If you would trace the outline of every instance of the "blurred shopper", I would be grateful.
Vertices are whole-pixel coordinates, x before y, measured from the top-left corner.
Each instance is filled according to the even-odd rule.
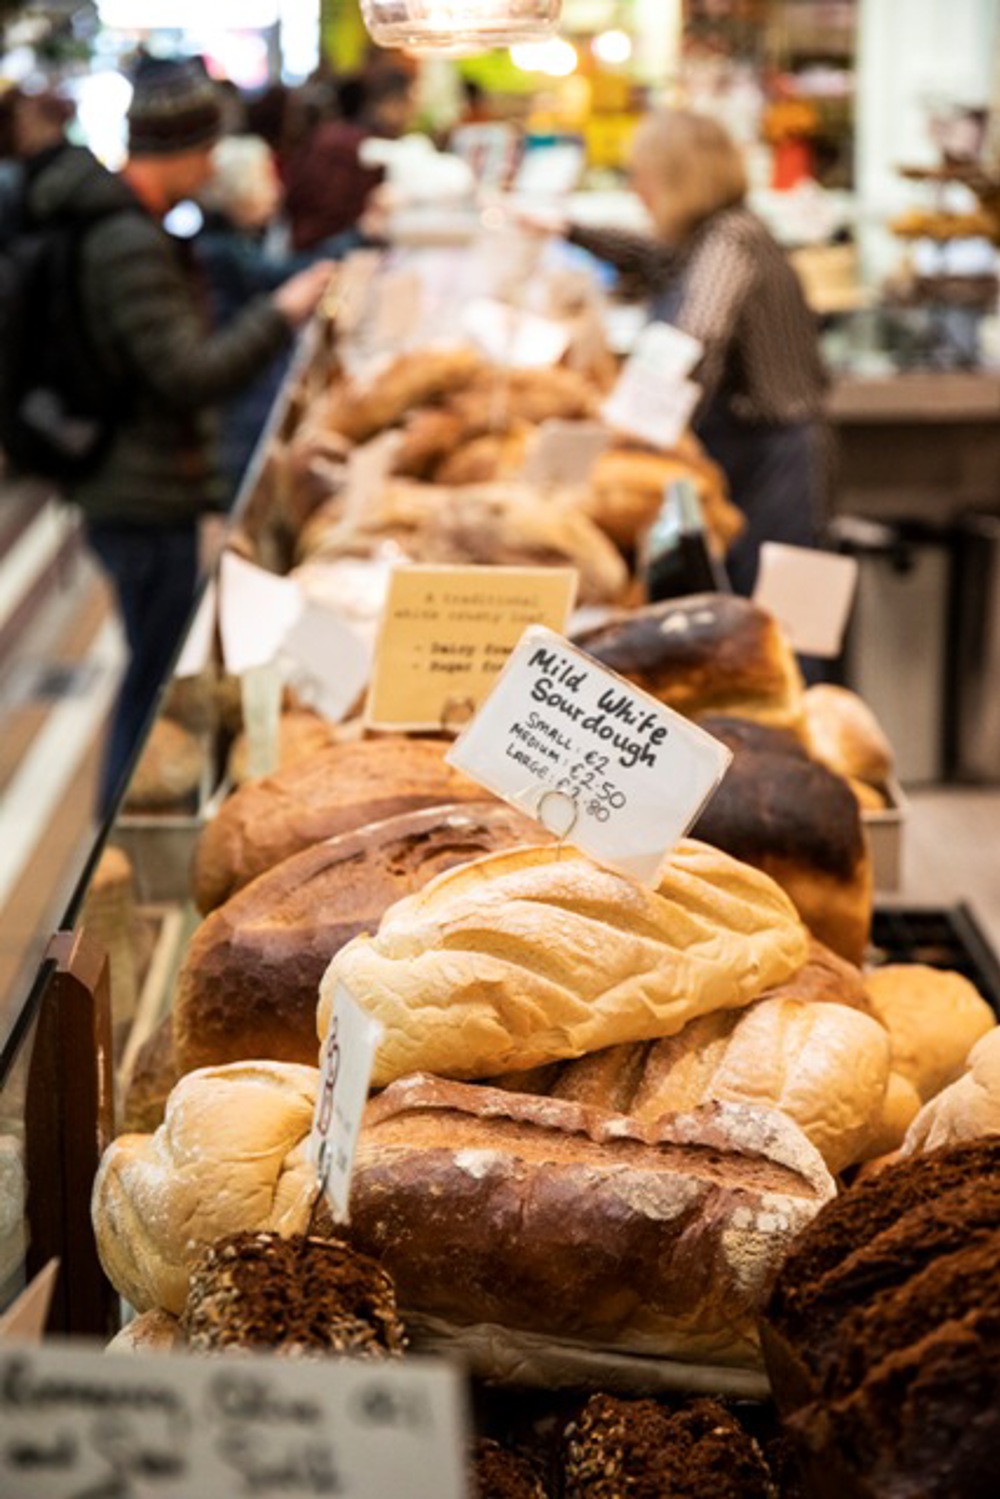
[[[722,127],[706,116],[678,110],[655,113],[640,126],[632,152],[631,179],[655,226],[656,237],[646,239],[617,232],[570,228],[567,238],[615,266],[627,281],[652,299],[652,318],[675,325],[704,344],[704,353],[693,374],[704,393],[693,424],[695,432],[728,477],[733,499],[747,517],[747,529],[726,560],[735,591],[750,596],[755,585],[761,544],[767,539],[808,547],[820,545],[825,521],[831,448],[823,414],[826,377],[819,351],[816,326],[792,267],[763,224],[746,206],[747,179],[740,151]]]
[[[226,494],[214,467],[211,407],[250,383],[261,368],[286,348],[321,296],[329,268],[320,266],[253,303],[223,332],[210,336],[203,323],[197,295],[174,243],[159,222],[171,208],[202,190],[211,175],[211,153],[220,132],[219,98],[203,69],[190,62],[145,58],[139,64],[129,116],[129,159],[120,177],[108,173],[85,148],[58,147],[30,177],[27,213],[33,225],[78,223],[75,294],[93,351],[94,377],[116,391],[117,419],[113,435],[92,472],[73,485],[70,496],[83,509],[89,541],[115,586],[131,654],[108,745],[101,787],[101,813],[112,807],[193,603],[197,572],[197,525],[200,515],[217,507]]]
[[[286,166],[286,210],[295,250],[307,250],[357,227],[373,192],[384,181],[382,168],[365,166],[361,155],[364,142],[371,136],[396,140],[411,127],[415,109],[413,83],[409,73],[394,70],[381,72],[369,80],[347,80],[339,90],[342,117],[353,110],[354,115],[320,123],[292,155]]]

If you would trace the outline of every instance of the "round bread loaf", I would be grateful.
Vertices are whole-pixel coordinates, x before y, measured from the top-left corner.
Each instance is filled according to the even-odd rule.
[[[320,985],[319,1036],[326,1035],[334,991],[340,980],[385,1029],[372,1076],[376,1087],[418,1070],[471,1080],[575,1056],[615,1044],[673,1035],[695,1016],[721,1008],[740,1008],[802,967],[808,953],[807,937],[786,897],[768,877],[704,845],[685,840],[675,849],[656,890],[637,884],[568,849],[526,847],[484,858],[445,874],[387,912],[375,936],[358,938],[339,952]]]
[[[180,1080],[169,1097],[163,1124],[151,1135],[121,1135],[104,1154],[93,1186],[92,1217],[102,1267],[115,1288],[138,1312],[159,1308],[179,1316],[185,1306],[190,1268],[204,1247],[233,1232],[274,1230],[285,1235],[307,1231],[316,1175],[304,1149],[312,1124],[318,1076],[317,1069],[259,1061],[200,1071]]]
[[[837,955],[858,966],[863,961],[870,933],[873,904],[873,871],[857,801],[845,781],[807,757],[753,749],[730,740],[735,757],[722,783],[694,826],[693,835],[768,873],[787,892],[809,930]]]
[[[774,618],[749,601],[729,594],[702,594],[652,605],[621,615],[606,624],[577,635],[576,643],[601,662],[689,718],[711,713],[732,715],[799,730],[803,722],[803,682],[795,657]]]
[[[155,722],[127,789],[125,807],[131,811],[161,811],[188,805],[196,799],[206,762],[203,746],[192,732],[168,718],[160,717]]]
[[[893,749],[872,711],[863,700],[850,690],[833,684],[816,684],[805,693],[805,708],[809,745],[814,756],[838,774],[880,786],[892,775],[894,764]]]
[[[445,763],[445,741],[388,736],[377,740],[332,745],[261,780],[250,782],[230,796],[199,838],[194,861],[194,896],[199,909],[206,914],[267,869],[307,847],[396,815],[431,806],[483,799],[484,791]]]
[[[974,1045],[969,1055],[967,1069],[958,1080],[924,1105],[910,1126],[903,1144],[903,1155],[932,1150],[986,1136],[1000,1135],[1000,1028],[994,1027]]]
[[[876,969],[866,975],[866,989],[875,1015],[888,1030],[893,1044],[893,1068],[911,1083],[922,1100],[926,1102],[961,1075],[972,1046],[998,1023],[994,1012],[969,980],[957,973],[917,964],[895,964]]]
[[[335,953],[360,933],[374,931],[387,908],[446,870],[492,852],[526,842],[538,832],[535,823],[500,803],[469,803],[429,808],[379,822],[302,851],[265,872],[211,913],[194,934],[178,979],[173,1008],[173,1032],[179,1073],[253,1057],[315,1065],[317,1057],[316,1011],[320,981]]]

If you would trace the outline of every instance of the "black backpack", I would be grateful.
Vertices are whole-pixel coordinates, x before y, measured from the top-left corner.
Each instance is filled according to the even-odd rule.
[[[82,247],[88,230],[115,209],[89,217],[76,216],[35,226],[27,219],[22,200],[13,213],[7,204],[0,242],[0,445],[12,469],[70,486],[88,477],[99,467],[114,437],[123,413],[122,392],[99,360],[84,320],[81,286]]]

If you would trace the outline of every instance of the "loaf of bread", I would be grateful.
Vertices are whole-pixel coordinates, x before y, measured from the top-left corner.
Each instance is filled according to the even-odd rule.
[[[195,853],[193,878],[195,901],[206,914],[267,869],[311,845],[401,813],[462,801],[483,800],[484,791],[445,763],[445,741],[394,737],[335,745],[262,779],[247,783],[228,799],[200,836]]]
[[[651,1125],[575,1105],[417,1077],[396,1084],[370,1103],[358,1150],[351,1202],[351,1240],[386,1266],[396,1281],[401,1308],[459,1326],[494,1324],[562,1340],[685,1360],[753,1366],[759,1359],[754,1317],[770,1279],[794,1238],[835,1190],[819,1156],[795,1125],[776,1112],[740,1104],[716,1104]]]
[[[738,1012],[718,1012],[690,1023],[678,1036],[655,1043],[646,1061],[642,1081],[629,1110],[636,1118],[653,1121],[668,1113],[692,1109],[709,1100],[739,1101],[776,1108],[795,1122],[815,1146],[833,1174],[862,1158],[879,1132],[890,1069],[890,1040],[879,1022],[845,1005],[769,998]]]
[[[958,1079],[926,1103],[914,1119],[903,1141],[903,1155],[935,1150],[985,1136],[1000,1135],[1000,1028],[994,1027],[976,1042],[968,1056],[967,1068]]]
[[[311,1127],[318,1075],[315,1069],[261,1061],[201,1071],[182,1079],[169,1098],[164,1123],[153,1135],[122,1135],[106,1150],[94,1183],[92,1214],[96,1239],[104,1270],[113,1286],[139,1312],[157,1308],[179,1316],[185,1307],[189,1270],[203,1249],[228,1233],[265,1229],[287,1234],[304,1232],[308,1226],[315,1175],[305,1156],[305,1144]]]
[[[861,965],[869,939],[873,907],[873,870],[857,801],[846,782],[805,755],[786,753],[785,747],[760,748],[752,741],[772,732],[752,724],[753,736],[733,736],[719,719],[711,718],[702,723],[731,747],[735,756],[725,779],[695,825],[694,835],[765,871],[787,891],[809,930],[824,944],[852,964]]]
[[[597,659],[677,711],[694,718],[713,713],[753,719],[776,726],[799,730],[803,721],[803,681],[794,656],[776,621],[750,601],[727,594],[701,594],[653,605],[613,618],[610,622],[579,634],[575,642]]]
[[[337,387],[330,398],[326,413],[326,427],[357,443],[363,442],[397,423],[410,411],[465,387],[482,367],[482,362],[473,351],[462,348],[426,349],[401,355],[370,383],[349,381]]]
[[[379,1087],[416,1070],[471,1080],[579,1055],[611,1045],[675,1034],[693,1017],[722,1008],[741,1008],[803,966],[808,950],[805,933],[786,897],[765,875],[690,840],[675,849],[657,890],[640,886],[573,851],[530,846],[482,859],[440,876],[418,894],[390,908],[373,938],[360,937],[341,950],[322,981],[318,1022],[324,1036],[337,983],[341,981],[385,1029],[372,1080]]]
[[[884,785],[894,770],[894,751],[871,709],[856,694],[845,688],[830,684],[818,684],[806,690],[805,701],[808,742],[814,757],[840,775],[878,786]]]
[[[128,811],[165,811],[194,806],[206,766],[205,750],[196,735],[173,720],[161,716],[155,721],[127,789],[125,806]]]
[[[434,483],[447,486],[464,486],[489,483],[516,478],[523,470],[528,450],[528,442],[535,429],[521,422],[502,433],[486,433],[459,444],[439,464],[434,473]]]
[[[115,1354],[137,1354],[146,1356],[156,1354],[168,1354],[185,1349],[185,1339],[178,1319],[170,1314],[159,1310],[152,1310],[141,1314],[132,1319],[109,1343],[106,1351]]]
[[[659,515],[668,486],[681,478],[693,483],[697,491],[710,541],[720,555],[724,554],[746,526],[741,512],[728,500],[726,482],[721,470],[702,454],[683,448],[671,453],[613,448],[601,456],[594,467],[583,503],[586,514],[622,548],[631,552]]]
[[[451,395],[448,407],[461,417],[468,430],[484,432],[507,429],[518,421],[538,425],[550,419],[575,420],[596,417],[601,394],[583,374],[565,367],[535,369],[523,368],[503,368],[481,365],[462,389]]]
[[[894,1070],[911,1082],[921,1100],[927,1101],[960,1076],[973,1044],[997,1024],[995,1013],[972,984],[958,973],[917,964],[899,964],[875,969],[866,976],[866,987],[873,1011],[891,1036]]]
[[[326,748],[337,739],[336,726],[314,713],[299,709],[281,713],[278,728],[278,769],[284,768]],[[248,747],[245,734],[241,733],[233,743],[228,760],[229,777],[237,787],[250,779],[248,772]]]
[[[317,513],[304,532],[299,545],[299,558],[374,557],[391,542],[412,562],[439,565],[571,566],[579,571],[578,601],[589,604],[618,603],[628,587],[628,574],[623,559],[608,538],[583,513],[554,497],[542,504],[534,491],[520,483],[482,484],[453,489],[394,480],[357,515],[345,516],[337,509]]]
[[[388,906],[417,890],[441,872],[489,853],[530,840],[537,826],[502,803],[469,803],[404,814],[304,849],[258,877],[212,913],[194,935],[178,979],[173,1008],[173,1029],[178,1067],[184,1072],[252,1057],[315,1064],[317,1057],[316,1010],[320,980],[334,955],[359,933],[374,931]]]
[[[174,1048],[172,1015],[168,1013],[139,1049],[129,1080],[123,1103],[121,1121],[123,1131],[130,1133],[148,1133],[156,1129],[162,1121],[166,1102],[180,1075]]]

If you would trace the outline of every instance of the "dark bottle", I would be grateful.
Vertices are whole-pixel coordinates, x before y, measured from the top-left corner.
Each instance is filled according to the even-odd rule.
[[[713,555],[706,535],[700,501],[694,484],[688,479],[678,479],[667,487],[659,514],[647,534],[643,550],[644,573],[648,599],[650,603],[697,593],[731,591],[723,566]]]

